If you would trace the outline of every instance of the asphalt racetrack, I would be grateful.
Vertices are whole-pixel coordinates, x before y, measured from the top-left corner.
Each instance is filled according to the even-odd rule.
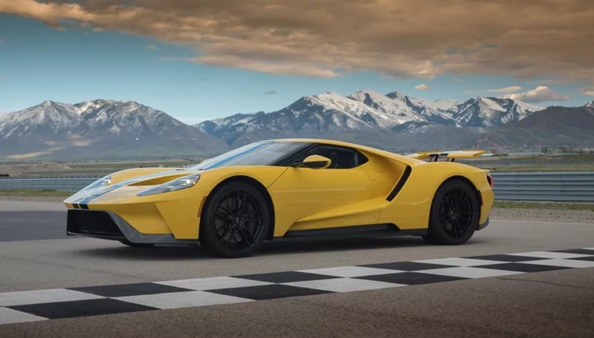
[[[59,203],[0,201],[0,337],[63,337],[114,336],[150,337],[243,336],[256,337],[279,336],[295,337],[312,336],[378,337],[419,336],[438,337],[487,336],[594,337],[594,224],[551,222],[492,220],[491,224],[462,246],[432,246],[415,237],[392,237],[353,239],[283,240],[266,243],[258,256],[242,259],[223,259],[211,257],[198,246],[160,246],[152,248],[129,248],[117,242],[65,236],[65,208]]]

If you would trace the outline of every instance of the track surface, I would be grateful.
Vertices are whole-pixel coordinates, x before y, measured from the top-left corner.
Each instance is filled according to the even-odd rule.
[[[376,290],[310,296],[214,306],[140,312],[15,324],[0,325],[0,337],[37,336],[47,337],[119,336],[337,336],[551,336],[592,336],[594,327],[594,267],[476,279]],[[199,247],[158,247],[146,249],[129,248],[117,243],[84,238],[64,238],[65,211],[59,203],[0,202],[0,292],[93,286],[221,276],[228,276],[351,265],[537,251],[545,251],[594,247],[594,224],[505,221],[494,220],[488,228],[480,232],[466,245],[451,247],[426,245],[421,239],[404,237],[331,240],[294,240],[267,243],[258,256],[245,259],[220,259],[211,257]]]

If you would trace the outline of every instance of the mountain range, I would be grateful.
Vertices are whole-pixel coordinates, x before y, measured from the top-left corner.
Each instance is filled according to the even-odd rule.
[[[38,159],[53,158],[62,159],[117,158],[190,155],[221,152],[229,148],[223,142],[175,119],[165,113],[131,101],[93,100],[72,105],[48,101],[21,111],[0,115],[0,158],[17,160],[22,159]]]
[[[332,138],[402,152],[432,149],[481,147],[489,149],[537,148],[546,145],[553,147],[562,145],[591,146],[594,142],[591,131],[594,127],[594,102],[581,107],[537,107],[514,99],[491,97],[474,97],[462,102],[447,100],[430,101],[393,92],[385,95],[369,90],[363,90],[347,96],[329,92],[303,97],[279,111],[235,115],[203,122],[195,126],[186,125],[163,112],[132,101],[93,100],[71,105],[49,101],[18,112],[0,114],[0,159],[8,160],[49,159],[107,159],[194,156],[201,155],[208,156],[258,140],[275,138],[298,137]]]
[[[268,113],[240,114],[204,122],[197,125],[200,130],[224,141],[231,146],[239,146],[262,138],[293,137],[326,137],[355,142],[397,151],[411,151],[430,148],[472,146],[486,129],[495,128],[512,121],[521,120],[532,113],[544,109],[515,100],[492,97],[476,97],[463,102],[448,100],[429,101],[408,96],[395,92],[385,95],[369,90],[363,90],[347,96],[329,92],[301,98],[279,111]]]

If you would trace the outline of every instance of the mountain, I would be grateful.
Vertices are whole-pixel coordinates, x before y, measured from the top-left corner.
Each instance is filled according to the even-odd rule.
[[[594,106],[587,105],[580,107],[550,107],[535,113],[519,121],[515,121],[495,129],[489,130],[479,142],[479,147],[500,148],[508,148],[521,146],[530,148],[567,146],[588,147],[594,146]]]
[[[494,128],[509,122],[522,119],[541,108],[510,99],[505,99],[490,97],[479,97],[460,102],[449,100],[432,101],[411,97],[395,92],[385,95],[369,90],[363,90],[347,96],[329,92],[322,94],[302,97],[283,109],[271,113],[240,114],[204,122],[197,125],[198,129],[222,140],[232,146],[239,146],[256,140],[279,137],[327,137],[340,138],[344,137],[358,139],[360,143],[373,142],[373,137],[377,138],[377,131],[391,132],[390,137],[397,133],[406,133],[409,141],[404,143],[433,143],[438,146],[449,136],[445,131],[475,137],[486,128]],[[416,129],[422,126],[423,130],[413,133]],[[456,140],[458,135],[452,135],[451,140]],[[445,126],[454,128],[441,128]]]
[[[219,140],[171,117],[165,113],[132,101],[93,100],[72,105],[50,101],[46,101],[36,106],[20,111],[0,115],[0,158],[13,159],[41,159],[46,158],[63,159],[149,157],[179,155],[191,155],[220,152],[228,147]]]

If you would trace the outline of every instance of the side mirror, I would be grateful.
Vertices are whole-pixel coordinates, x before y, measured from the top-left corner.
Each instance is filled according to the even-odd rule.
[[[328,158],[320,155],[310,155],[303,160],[303,162],[297,163],[290,165],[293,167],[301,167],[315,169],[324,169],[329,167],[332,161]]]

